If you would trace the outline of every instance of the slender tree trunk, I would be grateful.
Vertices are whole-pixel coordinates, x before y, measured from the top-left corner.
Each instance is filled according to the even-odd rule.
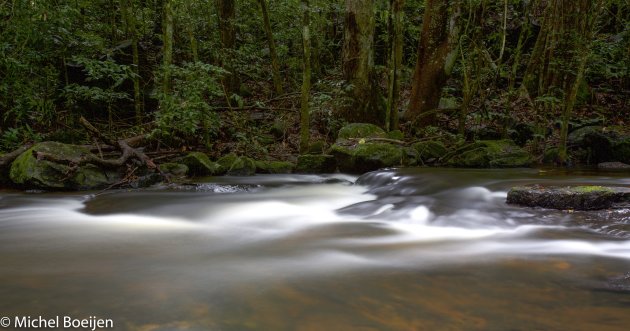
[[[373,79],[373,69],[374,65],[373,52],[375,21],[373,10],[373,0],[346,0],[346,11],[344,33],[344,39],[342,55],[342,65],[343,77],[352,87],[351,96],[355,101],[346,111],[345,116],[347,120],[369,122],[382,124],[384,120],[384,105],[380,104],[382,96]]]
[[[264,23],[264,29],[267,36],[268,45],[270,53],[272,68],[272,72],[275,91],[277,95],[281,95],[283,92],[282,80],[280,74],[278,57],[276,51],[274,38],[271,27],[268,12],[268,6],[266,0],[259,0],[263,17]]]
[[[300,153],[306,153],[309,146],[310,131],[309,100],[311,84],[311,55],[310,22],[310,8],[308,0],[301,0],[302,17],[303,57],[304,66],[303,73],[303,79],[301,93],[300,129]]]
[[[133,12],[133,5],[131,0],[121,0],[121,10],[127,31],[125,32],[132,38],[132,45],[133,71],[134,75],[132,79],[134,88],[134,106],[136,122],[137,125],[142,124],[142,119],[143,115],[142,108],[142,103],[140,87],[140,72],[139,55],[138,36],[135,18]]]
[[[403,17],[404,13],[403,9],[405,0],[390,0],[389,36],[390,42],[390,53],[388,75],[388,95],[385,122],[385,127],[386,131],[398,129],[399,120],[398,109],[398,104],[400,88],[400,71],[402,66],[403,48],[404,44],[403,37]]]
[[[238,90],[240,83],[238,76],[234,71],[229,59],[234,55],[233,52],[236,45],[236,32],[234,23],[236,14],[235,1],[233,0],[216,0],[218,11],[220,39],[222,48],[227,56],[222,59],[224,69],[231,73],[225,77],[224,83],[229,93],[232,93]]]
[[[454,55],[453,51],[457,42],[456,34],[457,16],[449,16],[449,9],[453,7],[454,0],[426,0],[425,10],[418,51],[417,61],[412,82],[412,90],[408,108],[404,117],[415,122],[419,118],[418,124],[425,125],[435,124],[436,118],[435,113],[425,116],[421,114],[433,111],[438,107],[442,90],[452,69]]]
[[[170,67],[172,63],[173,53],[173,24],[174,26],[173,17],[173,0],[164,0],[164,11],[163,15],[164,19],[163,62],[163,79],[162,86],[164,94],[169,94],[171,91],[171,69]]]

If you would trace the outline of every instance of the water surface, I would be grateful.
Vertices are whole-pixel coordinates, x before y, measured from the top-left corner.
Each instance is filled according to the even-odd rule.
[[[524,169],[506,170],[408,169],[377,171],[358,178],[344,175],[290,175],[210,178],[200,185],[130,191],[112,191],[101,194],[79,193],[52,194],[0,193],[0,312],[5,316],[39,315],[113,318],[117,330],[628,330],[630,323],[630,209],[572,213],[505,205],[508,187],[529,183],[630,186],[630,178],[619,173],[560,172]]]

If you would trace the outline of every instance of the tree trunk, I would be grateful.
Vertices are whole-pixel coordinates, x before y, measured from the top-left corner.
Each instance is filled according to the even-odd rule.
[[[164,94],[169,94],[171,90],[171,69],[170,67],[172,63],[173,53],[173,7],[172,0],[164,0],[164,11],[163,15],[164,19],[163,62],[163,79],[162,86]]]
[[[227,70],[230,74],[225,76],[224,83],[228,92],[232,93],[238,90],[240,83],[238,76],[235,72],[230,59],[232,58],[236,44],[236,32],[234,23],[236,14],[235,9],[235,0],[217,0],[218,15],[219,21],[219,27],[221,46],[226,56],[222,59],[223,68]]]
[[[379,98],[383,99],[373,79],[373,49],[375,22],[373,10],[373,0],[346,0],[344,40],[342,55],[342,69],[344,78],[352,87],[352,97],[355,101],[344,114],[347,120],[354,121],[370,122],[380,124],[384,121],[384,110],[379,109]]]
[[[309,26],[310,22],[310,9],[308,0],[301,0],[302,13],[303,17],[302,22],[303,52],[303,60],[304,64],[303,75],[303,79],[301,93],[300,129],[300,153],[306,153],[309,146],[310,130],[309,99],[311,84],[311,47],[310,30]]]
[[[408,108],[405,114],[405,119],[414,121],[418,120],[420,125],[431,125],[436,123],[436,113],[425,116],[421,115],[436,109],[439,105],[442,89],[448,79],[454,58],[453,51],[457,42],[457,12],[453,9],[453,16],[449,16],[449,9],[453,7],[453,0],[426,0],[425,11],[418,49],[418,54],[412,82],[412,90]]]
[[[385,116],[385,127],[386,131],[398,129],[399,120],[398,109],[398,104],[400,88],[400,72],[402,64],[403,50],[404,43],[403,36],[403,9],[405,0],[390,0],[389,34],[390,46],[390,53],[388,73],[388,92],[387,107]]]
[[[143,116],[142,107],[142,103],[140,87],[140,78],[138,36],[135,18],[133,11],[133,6],[130,0],[121,0],[121,10],[126,29],[127,29],[126,33],[132,38],[132,45],[133,71],[134,75],[132,79],[134,88],[134,106],[136,122],[137,125],[141,125]]]
[[[282,82],[279,69],[279,63],[276,51],[274,38],[270,24],[270,21],[268,13],[268,6],[266,0],[259,0],[263,17],[264,23],[264,29],[267,36],[268,45],[270,53],[272,68],[273,79],[275,91],[277,95],[281,95],[283,93],[283,89]]]

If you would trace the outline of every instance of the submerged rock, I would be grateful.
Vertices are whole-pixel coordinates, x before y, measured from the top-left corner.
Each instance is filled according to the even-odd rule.
[[[91,153],[89,149],[81,146],[64,144],[56,142],[43,142],[35,145],[15,159],[11,166],[9,176],[12,182],[22,187],[33,188],[63,190],[85,190],[103,188],[115,183],[121,179],[117,171],[106,171],[93,164],[87,164],[79,166],[71,166],[72,162],[77,160],[86,155]],[[35,157],[38,152],[54,155],[60,162],[55,162]]]
[[[533,207],[539,207],[564,210],[570,209],[579,210],[591,210],[604,209],[618,207],[625,207],[630,204],[630,188],[620,187],[585,186],[563,187],[532,185],[533,186],[526,186],[514,187],[508,192],[507,203]]]

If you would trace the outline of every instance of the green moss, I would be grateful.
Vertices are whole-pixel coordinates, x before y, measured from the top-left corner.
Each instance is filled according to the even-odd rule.
[[[577,187],[572,187],[571,190],[578,193],[585,193],[598,192],[602,193],[609,192],[613,192],[615,191],[610,188],[601,186],[575,186]]]
[[[333,173],[336,169],[336,163],[335,158],[331,155],[299,155],[295,171],[299,173]]]
[[[108,174],[98,167],[90,164],[84,165],[76,169],[72,168],[65,164],[57,163],[45,160],[37,159],[33,153],[42,152],[53,155],[61,160],[68,161],[75,160],[91,152],[88,149],[80,146],[70,145],[54,142],[43,142],[36,145],[22,154],[12,163],[9,174],[11,181],[19,186],[49,189],[92,189],[105,187],[118,180],[117,173]]]
[[[399,140],[403,140],[404,138],[404,134],[402,131],[398,130],[395,130],[388,132],[386,135],[387,138],[392,139]]]
[[[165,173],[175,176],[184,176],[188,173],[189,169],[185,164],[176,163],[172,163],[168,162],[170,163],[164,163],[159,165],[160,170]]]
[[[519,167],[525,167],[530,165],[532,161],[531,156],[523,149],[510,140],[484,140],[469,144],[461,147],[454,152],[450,153],[447,159],[447,164],[452,166],[465,167],[496,167],[500,168]]]
[[[442,157],[447,154],[447,150],[443,143],[436,141],[425,141],[423,142],[419,142],[415,143],[411,146],[418,154],[418,158],[424,162],[426,162],[432,159],[438,159]]]
[[[233,153],[231,153],[224,156],[217,161],[220,167],[219,169],[219,173],[228,175],[237,176],[249,176],[255,174],[256,168],[256,164],[252,159],[245,157],[240,157]]]
[[[373,124],[363,123],[352,123],[343,127],[338,133],[338,138],[345,139],[356,138],[360,138],[377,137],[381,138],[386,136],[385,132],[379,127]]]
[[[189,173],[193,176],[208,176],[213,175],[219,172],[220,165],[216,163],[211,161],[206,154],[199,152],[192,152],[185,156],[182,162],[188,167]]]
[[[280,174],[291,173],[294,167],[294,163],[283,161],[255,161],[256,169],[257,173]]]
[[[364,144],[359,144],[354,150],[353,154],[355,169],[360,172],[365,172],[375,170],[380,168],[400,166],[404,164],[405,154],[400,146],[384,143],[366,143]]]

